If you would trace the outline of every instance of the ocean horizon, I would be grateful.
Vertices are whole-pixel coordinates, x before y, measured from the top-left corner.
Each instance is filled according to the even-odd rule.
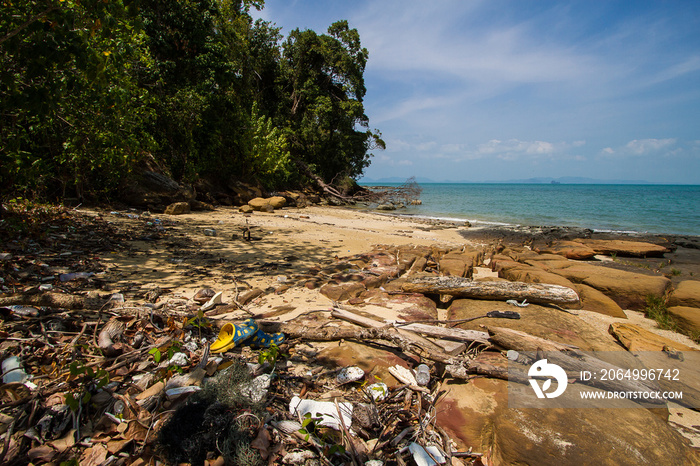
[[[459,221],[469,221],[473,226],[504,225],[580,227],[599,231],[700,236],[700,185],[629,184],[490,183],[418,183],[422,190],[420,197],[422,204],[395,210],[393,214]],[[364,186],[399,186],[403,183],[359,183]]]

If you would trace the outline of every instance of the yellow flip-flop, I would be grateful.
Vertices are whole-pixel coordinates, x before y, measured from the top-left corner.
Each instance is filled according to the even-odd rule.
[[[234,325],[230,323],[226,323],[221,329],[217,340],[211,345],[210,350],[211,353],[222,353],[233,348],[239,343],[246,340],[259,330],[257,324],[253,319],[249,319],[240,325]]]

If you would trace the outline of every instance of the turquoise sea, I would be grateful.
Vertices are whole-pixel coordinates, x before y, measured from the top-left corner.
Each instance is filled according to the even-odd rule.
[[[421,205],[395,211],[396,214],[460,220],[467,220],[475,226],[482,224],[505,224],[547,226],[566,226],[590,228],[599,231],[612,231],[666,234],[700,235],[700,185],[625,185],[591,184],[528,184],[426,183],[421,185]]]

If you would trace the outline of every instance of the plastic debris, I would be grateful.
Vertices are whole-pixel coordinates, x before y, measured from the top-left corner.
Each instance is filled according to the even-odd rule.
[[[72,273],[59,274],[59,281],[64,282],[69,281],[77,279],[86,279],[96,275],[92,272],[74,272]]]
[[[12,383],[16,382],[23,383],[28,380],[28,375],[21,366],[19,358],[16,356],[11,356],[3,360],[1,367],[2,367],[3,379],[3,383]]]
[[[415,378],[418,386],[427,386],[430,380],[430,372],[429,367],[425,364],[420,364],[415,371]]]
[[[186,354],[181,352],[177,352],[179,353],[175,353],[169,361],[169,365],[174,365],[182,367],[187,365],[188,363],[189,365],[189,360]]]
[[[330,427],[336,430],[341,430],[341,420],[335,403],[331,402],[324,402],[302,399],[295,395],[291,400],[289,406],[289,410],[292,415],[303,418],[308,413],[314,418],[319,418],[319,424],[325,426]],[[352,421],[353,405],[347,402],[338,402],[343,423],[347,426],[350,426]]]
[[[424,447],[414,442],[409,445],[409,449],[417,466],[432,466],[442,464],[444,464],[446,460],[441,451],[436,447],[431,445],[424,448]]]
[[[356,366],[350,366],[344,368],[340,370],[336,377],[336,381],[340,384],[344,384],[356,381],[361,379],[365,376],[365,372],[360,368]]]
[[[165,391],[167,397],[170,399],[178,397],[181,395],[186,394],[193,393],[201,390],[201,387],[194,385],[189,386],[177,387]]]
[[[204,235],[206,236],[210,236],[214,237],[217,236],[217,233],[215,229],[205,229],[204,231]]]
[[[519,304],[517,300],[510,299],[512,300],[507,300],[506,303],[512,305],[519,307],[525,307],[529,306],[529,303],[525,302],[528,300],[524,299],[521,304],[520,302]]]
[[[378,382],[367,387],[368,392],[373,399],[378,402],[383,401],[386,397],[388,393],[388,386],[382,382]]]
[[[222,303],[222,298],[223,292],[217,292],[210,300],[203,305],[202,304],[201,310],[203,311],[207,311],[212,309],[217,305]]]

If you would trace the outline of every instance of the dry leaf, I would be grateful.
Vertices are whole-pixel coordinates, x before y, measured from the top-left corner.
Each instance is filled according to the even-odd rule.
[[[85,450],[82,457],[80,462],[81,466],[97,466],[103,463],[106,459],[108,454],[108,450],[105,446],[101,444],[97,444],[92,447]]]
[[[27,455],[31,461],[39,460],[49,462],[55,457],[58,452],[49,446],[47,445],[43,445],[30,449],[27,453]]]

